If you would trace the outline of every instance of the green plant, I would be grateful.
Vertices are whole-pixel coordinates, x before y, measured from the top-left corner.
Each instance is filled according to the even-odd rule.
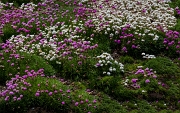
[[[5,44],[6,40],[11,39],[9,38],[13,35],[16,35],[17,34],[15,30],[12,28],[11,24],[7,24],[3,27],[2,32],[3,30],[3,36],[0,36],[1,39]]]
[[[127,113],[128,111],[123,107],[122,106],[120,102],[118,102],[111,98],[107,95],[103,93],[102,92],[99,99],[100,103],[99,106],[96,112],[97,113],[119,113],[119,112],[123,113]]]
[[[123,64],[130,64],[134,63],[134,61],[133,57],[129,56],[122,56],[121,55],[120,60]]]
[[[45,75],[50,76],[55,74],[55,70],[53,69],[51,65],[47,64],[47,62],[41,57],[31,54],[30,54],[23,52],[16,52],[16,54],[12,54],[14,53],[11,51],[2,52],[0,56],[0,72],[1,70],[0,77],[0,84],[2,84],[4,85],[6,81],[10,79],[10,78],[15,76],[16,75],[21,75],[25,74],[25,70],[27,70],[29,69],[37,71],[38,69],[43,68],[44,70]]]
[[[12,78],[11,81],[8,81],[9,86],[11,83],[11,85],[17,84],[12,88],[9,88],[8,84],[0,93],[4,94],[3,95],[3,99],[0,103],[0,111],[14,112],[17,113],[20,111],[21,113],[26,112],[26,110],[31,108],[34,107],[41,107],[47,110],[52,110],[58,112],[63,112],[63,113],[67,112],[71,110],[75,113],[84,113],[84,110],[88,112],[90,112],[88,111],[94,112],[98,106],[98,101],[97,97],[94,97],[84,90],[84,88],[76,87],[76,83],[72,85],[72,84],[68,85],[64,83],[67,81],[62,80],[58,80],[58,78],[54,77],[42,77],[44,73],[42,69],[41,69],[31,74],[32,70],[27,71],[27,75],[20,76],[16,76],[16,78]],[[18,92],[14,92],[14,90],[18,90]],[[8,93],[3,92],[6,90]]]
[[[168,78],[178,77],[180,74],[180,68],[169,59],[164,57],[158,57],[154,59],[151,59],[146,63],[144,67],[152,68],[153,70],[157,72],[157,74],[160,74],[159,78],[160,77],[164,77],[170,79]]]

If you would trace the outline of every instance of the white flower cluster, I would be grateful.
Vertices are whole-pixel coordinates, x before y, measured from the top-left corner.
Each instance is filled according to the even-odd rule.
[[[71,39],[73,38],[65,39],[58,38],[59,36],[58,32],[59,34],[60,30],[62,29],[58,30],[58,26],[51,26],[45,28],[45,31],[39,30],[42,36],[36,35],[31,35],[23,36],[22,34],[15,36],[13,35],[9,40],[10,45],[18,50],[22,52],[26,52],[32,54],[36,54],[41,56],[47,60],[53,61],[55,59],[57,64],[61,64],[60,60],[66,57],[69,57],[71,54],[76,55],[78,56],[83,54],[83,52],[96,48],[98,45],[96,44],[92,46],[90,44],[92,43],[89,41],[85,41],[81,39],[75,40]],[[84,55],[83,57],[85,57]]]
[[[0,1],[0,11],[2,11],[2,10],[5,5],[5,4]]]
[[[109,0],[109,2],[108,3],[103,0],[97,0],[95,4],[95,2],[92,3],[92,7],[97,10],[97,13],[96,14],[92,14],[93,22],[96,23],[97,31],[99,31],[103,28],[98,25],[100,25],[107,22],[111,24],[113,29],[120,29],[128,24],[130,24],[132,28],[136,29],[137,28],[142,28],[152,30],[157,30],[157,27],[160,26],[165,30],[163,31],[167,31],[168,27],[172,27],[175,26],[176,22],[176,18],[174,16],[174,9],[169,7],[169,5],[166,1],[150,0]],[[105,27],[104,29],[109,28],[110,26],[106,25],[108,26],[102,26]]]
[[[97,67],[101,67],[108,66],[109,69],[108,70],[103,72],[103,74],[111,75],[112,72],[116,72],[117,70],[117,66],[119,69],[120,70],[123,72],[124,72],[124,65],[121,63],[120,63],[113,59],[113,57],[108,53],[102,53],[101,55],[96,57],[98,59],[99,59],[98,63],[94,66]]]
[[[146,59],[151,59],[156,58],[155,55],[151,55],[143,53],[140,55],[144,56],[142,57]]]
[[[88,2],[88,0],[80,0],[79,3],[83,3]]]
[[[32,3],[32,2],[25,4],[23,3],[20,7],[20,9],[24,9],[22,10],[33,12],[33,11],[37,6],[37,5]]]
[[[129,79],[127,77],[124,81],[123,79],[122,82],[124,86],[128,86]]]

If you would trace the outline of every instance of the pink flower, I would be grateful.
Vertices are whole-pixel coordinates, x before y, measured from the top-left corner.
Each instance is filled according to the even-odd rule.
[[[17,97],[17,101],[21,100],[20,96],[18,99]]]
[[[35,95],[36,97],[40,96],[40,93],[38,92],[37,91]]]
[[[13,100],[16,101],[17,99],[16,95],[14,98],[13,96]]]
[[[49,96],[50,96],[54,93],[51,92],[49,92]]]
[[[93,103],[96,103],[98,101],[94,100],[93,99]]]
[[[85,102],[81,100],[80,103],[83,104]]]
[[[66,103],[63,101],[62,104],[63,105]]]
[[[10,90],[9,94],[12,95],[15,93],[11,91]]]
[[[68,90],[67,89],[67,93],[70,93],[72,91]]]
[[[14,63],[12,63],[11,66],[14,66]]]
[[[20,98],[24,97],[22,96],[24,95],[20,95]]]
[[[9,96],[6,96],[5,101],[8,101],[9,100]]]
[[[75,106],[78,106],[79,103],[77,102],[76,101]]]
[[[58,91],[63,92],[63,90],[61,89]]]
[[[148,78],[145,82],[145,83],[149,83],[150,81]]]
[[[136,83],[138,79],[132,79],[131,82]]]
[[[59,91],[55,90],[54,93],[57,93]]]

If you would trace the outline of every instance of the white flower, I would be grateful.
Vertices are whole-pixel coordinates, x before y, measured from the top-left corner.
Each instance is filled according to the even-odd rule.
[[[108,28],[107,27],[107,31],[110,31],[112,29]]]
[[[113,37],[115,35],[112,33],[111,32],[110,37]]]
[[[143,55],[145,55],[145,53],[140,54]]]
[[[105,60],[102,60],[103,63],[105,63]]]
[[[137,66],[138,69],[144,67],[142,66]]]
[[[107,72],[107,75],[111,75],[111,73],[109,72]]]
[[[109,70],[111,73],[113,71],[112,67],[110,67]]]
[[[61,62],[57,61],[56,62],[57,64],[61,64]]]
[[[143,56],[143,58],[148,58],[145,56]]]
[[[119,63],[115,60],[114,63],[117,64]]]
[[[123,84],[126,86],[129,84],[125,83]]]
[[[113,71],[116,71],[116,68],[113,68]]]
[[[125,67],[120,67],[120,70],[123,70],[124,68]]]
[[[109,61],[106,62],[109,64],[111,64],[111,62]]]
[[[97,62],[101,64],[102,62],[102,60],[100,60]]]
[[[126,79],[125,82],[127,83],[129,80],[130,79]]]

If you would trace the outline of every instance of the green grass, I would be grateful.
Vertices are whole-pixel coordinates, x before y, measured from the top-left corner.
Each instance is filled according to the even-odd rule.
[[[7,113],[13,112],[16,113],[25,113],[30,109],[34,107],[40,107],[48,111],[67,113],[87,113],[89,109],[93,113],[158,113],[156,112],[165,113],[179,113],[180,105],[179,101],[180,99],[180,60],[178,60],[178,55],[174,52],[177,51],[173,47],[166,51],[165,46],[162,42],[165,34],[161,32],[156,32],[160,36],[160,40],[156,42],[152,42],[152,37],[148,36],[144,44],[141,40],[138,44],[141,45],[141,49],[134,50],[129,46],[130,50],[128,54],[122,53],[120,48],[127,43],[127,40],[123,40],[121,45],[116,45],[113,40],[110,40],[109,36],[101,32],[95,32],[93,27],[89,29],[85,28],[86,33],[77,33],[80,37],[80,39],[91,40],[92,45],[97,43],[98,47],[94,50],[83,53],[89,58],[80,59],[76,54],[70,54],[75,58],[72,60],[68,60],[68,58],[60,58],[61,64],[56,64],[56,60],[52,61],[45,60],[42,56],[38,56],[38,52],[33,54],[17,51],[15,53],[20,55],[19,59],[12,57],[13,51],[0,50],[3,54],[0,58],[0,83],[3,87],[10,79],[16,75],[22,76],[28,74],[24,71],[31,70],[37,71],[43,68],[45,77],[31,77],[26,80],[16,81],[20,88],[19,87],[20,92],[16,92],[14,96],[18,96],[23,93],[24,97],[21,101],[13,101],[13,96],[6,94],[11,97],[10,101],[6,102],[4,97],[0,97],[0,112]],[[111,54],[118,53],[114,57],[118,62],[124,64],[124,73],[120,72],[120,69],[110,75],[103,74],[103,72],[108,72],[110,67],[118,67],[115,63],[104,65],[101,67],[95,67],[98,61],[105,59],[95,58],[95,57],[100,55],[104,52],[107,52]],[[53,23],[60,22],[64,22],[68,27],[73,23],[69,18],[76,19],[73,11],[77,6],[71,4],[67,5],[60,0],[55,2],[59,5],[59,10],[64,11],[69,10],[69,12],[62,16],[60,12],[57,15],[57,20]],[[11,26],[11,24],[7,24],[2,28],[4,35],[0,37],[0,43],[6,42],[11,36],[20,34],[15,31]],[[61,88],[64,92],[63,93],[67,95],[63,97],[61,93],[53,94],[53,96],[49,96],[48,93],[42,93],[42,95],[38,97],[35,96],[36,92],[42,90],[47,90],[53,92],[57,90],[58,92]],[[152,69],[157,78],[154,78],[148,75],[148,72],[139,74],[135,74],[137,71],[140,65],[142,70],[148,68]],[[154,59],[143,59],[141,55],[142,52],[155,54],[157,57]],[[30,34],[37,34],[40,32],[36,28],[37,26],[33,22],[33,27],[30,32]],[[76,102],[84,101],[88,99],[92,106],[87,104],[79,104],[79,106],[74,106]],[[180,19],[177,19],[177,23],[176,26],[169,29],[180,31]],[[174,8],[180,5],[180,0],[170,3],[170,6]],[[65,38],[71,38],[67,35],[61,36],[57,35],[58,41],[62,41]],[[138,79],[136,83],[141,86],[138,88],[134,87],[133,84],[132,79]],[[26,87],[24,82],[28,82],[32,86],[27,86],[27,90],[21,90],[22,86]],[[28,2],[28,1],[15,1],[16,7],[22,3]],[[29,20],[22,17],[21,22],[26,22]],[[93,40],[88,39],[93,33],[94,35]],[[44,21],[49,27],[51,22]],[[94,99],[98,100],[96,104],[92,103]],[[83,61],[82,65],[77,64],[79,61]],[[41,17],[49,17],[41,13]],[[41,31],[46,29],[40,25]],[[67,93],[67,89],[71,89],[71,93]],[[62,105],[62,101],[66,101],[66,105]],[[144,82],[149,79],[149,83]],[[23,27],[21,24],[17,27]],[[115,39],[120,36],[115,36],[114,39]],[[36,3],[39,1],[32,0]],[[90,88],[89,92],[85,91]],[[8,0],[4,0],[1,2],[5,2]],[[86,22],[82,19],[82,23]],[[14,66],[10,65],[14,62]],[[21,34],[26,35],[26,32]],[[47,54],[50,47],[48,47]],[[52,78],[54,74],[56,77]],[[7,2],[13,2],[12,0]],[[10,8],[4,8],[7,10]],[[39,21],[43,23],[43,20]],[[76,28],[72,28],[73,31]],[[97,108],[94,108],[95,104]],[[84,109],[88,109],[85,112]],[[112,30],[111,32],[116,32]],[[72,98],[66,96],[68,95]]]

